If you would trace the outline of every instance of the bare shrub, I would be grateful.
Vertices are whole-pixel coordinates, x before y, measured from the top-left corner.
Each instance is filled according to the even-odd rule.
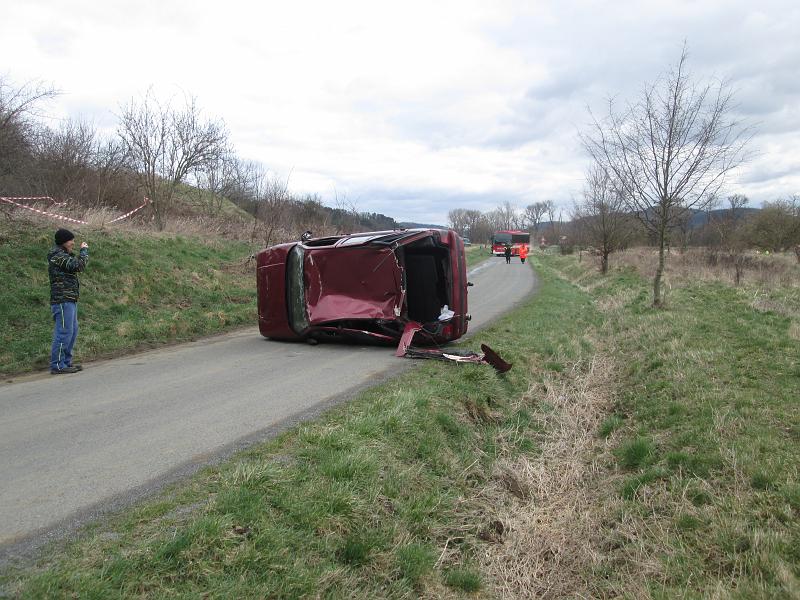
[[[197,237],[217,236],[240,241],[247,241],[251,239],[252,229],[252,221],[239,218],[224,218],[220,216],[201,215],[197,216],[186,216],[171,218],[164,227],[165,232]]]
[[[685,253],[677,254],[671,257],[666,271],[672,282],[680,284],[696,281],[714,281],[726,283],[735,283],[737,264],[740,271],[740,277],[743,283],[765,287],[771,289],[779,287],[800,287],[800,270],[793,257],[787,253],[767,255],[750,251],[741,255],[701,248],[689,248]],[[620,267],[633,267],[646,278],[652,271],[658,259],[655,250],[648,248],[632,248],[619,253],[616,264]]]
[[[131,168],[137,175],[141,189],[145,190],[150,200],[157,227],[162,231],[175,202],[177,187],[186,180],[190,173],[198,173],[210,167],[227,149],[227,133],[222,121],[203,118],[195,98],[187,98],[183,107],[174,108],[170,102],[161,103],[151,89],[140,101],[131,100],[129,104],[123,107],[118,133],[123,142]]]

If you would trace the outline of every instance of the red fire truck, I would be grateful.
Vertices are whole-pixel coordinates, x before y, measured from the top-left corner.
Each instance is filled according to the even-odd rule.
[[[504,256],[505,245],[510,245],[512,250],[512,256],[519,256],[519,248],[523,245],[530,246],[530,235],[528,231],[516,230],[499,230],[494,233],[491,241],[492,253],[497,256]]]

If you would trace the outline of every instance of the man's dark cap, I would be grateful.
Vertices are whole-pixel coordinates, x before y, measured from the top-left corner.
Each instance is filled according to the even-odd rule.
[[[70,231],[66,229],[61,228],[56,231],[55,236],[55,243],[58,245],[62,245],[68,241],[74,239],[74,234]]]

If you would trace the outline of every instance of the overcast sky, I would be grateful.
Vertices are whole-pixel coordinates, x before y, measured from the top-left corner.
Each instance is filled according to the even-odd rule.
[[[519,208],[536,201],[553,200],[566,211],[580,192],[588,160],[576,137],[589,121],[587,107],[601,114],[608,96],[633,100],[641,88],[677,61],[684,41],[688,44],[690,69],[697,78],[725,78],[737,91],[738,109],[757,130],[751,146],[757,154],[729,185],[729,193],[746,193],[754,205],[800,191],[800,5],[797,1],[705,1],[637,2],[407,1],[191,1],[5,0],[0,16],[0,74],[18,85],[34,79],[51,83],[64,92],[47,107],[52,118],[79,117],[91,119],[99,128],[115,128],[120,105],[143,95],[150,86],[162,98],[194,95],[206,115],[224,119],[239,157],[259,161],[288,182],[297,194],[318,193],[327,205],[343,200],[363,211],[381,212],[398,220],[445,224],[450,208],[490,210],[507,200]]]

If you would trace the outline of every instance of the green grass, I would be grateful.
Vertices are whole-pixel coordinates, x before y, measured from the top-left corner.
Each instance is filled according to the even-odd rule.
[[[75,229],[76,237],[90,242],[90,262],[85,272],[79,275],[81,283],[79,314],[80,331],[75,351],[77,361],[85,361],[215,333],[237,326],[255,323],[255,279],[252,269],[243,265],[249,251],[246,244],[211,238],[201,240],[171,235],[148,235],[119,230],[95,231]],[[0,242],[6,267],[0,295],[0,319],[4,324],[0,354],[0,374],[6,375],[42,369],[48,367],[53,318],[49,314],[49,287],[46,256],[52,245],[53,228],[18,223],[13,227],[4,223],[0,229]]]
[[[538,295],[467,344],[488,343],[515,366],[503,377],[486,367],[429,362],[268,443],[258,445],[85,532],[77,542],[51,548],[39,566],[6,573],[1,583],[10,595],[22,597],[249,597],[404,598],[478,594],[499,595],[500,583],[483,566],[485,556],[504,546],[481,535],[497,521],[485,493],[498,487],[496,467],[520,459],[557,471],[560,467],[541,452],[554,408],[546,394],[590,375],[594,357],[613,362],[613,376],[604,391],[611,407],[592,425],[593,454],[579,457],[601,474],[581,491],[590,500],[573,525],[590,522],[591,561],[553,562],[554,576],[578,597],[797,597],[800,578],[800,407],[800,354],[790,311],[755,309],[751,291],[710,283],[671,288],[666,310],[651,308],[649,283],[630,270],[616,270],[604,279],[573,257],[535,256],[541,286]],[[526,522],[532,543],[549,535],[569,537],[573,523],[548,520],[547,511]],[[534,488],[530,495],[507,492],[507,502],[522,511],[544,508]],[[795,301],[797,290],[787,289],[771,295]]]
[[[465,253],[468,270],[469,269],[493,257],[487,248],[481,248],[480,245],[471,245],[466,247],[465,248]]]

